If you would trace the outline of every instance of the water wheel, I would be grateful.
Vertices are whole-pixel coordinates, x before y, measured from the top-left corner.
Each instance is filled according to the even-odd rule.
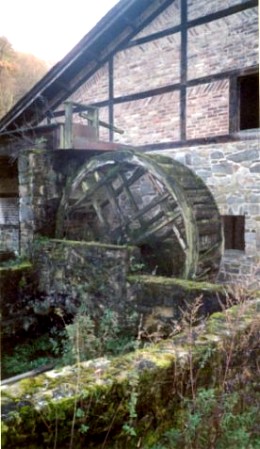
[[[59,208],[56,231],[57,237],[76,240],[97,241],[116,244],[138,245],[145,263],[158,274],[193,279],[213,279],[218,271],[221,256],[222,236],[221,219],[213,197],[203,181],[185,166],[168,157],[154,154],[150,155],[125,150],[94,157],[79,170],[75,177],[66,188]]]

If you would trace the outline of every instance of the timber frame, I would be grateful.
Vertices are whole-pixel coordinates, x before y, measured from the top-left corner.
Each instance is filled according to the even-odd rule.
[[[249,0],[237,5],[188,21],[187,12],[187,0],[181,0],[181,20],[180,24],[135,40],[134,38],[142,28],[146,26],[159,14],[172,4],[174,0],[163,0],[159,2],[147,0],[138,1],[134,0],[121,0],[79,43],[76,47],[43,78],[26,96],[21,99],[5,117],[0,120],[0,135],[26,127],[38,125],[45,117],[49,120],[62,116],[65,112],[54,110],[64,101],[103,65],[108,62],[109,88],[109,95],[106,101],[95,102],[91,106],[96,108],[108,107],[109,123],[109,139],[112,143],[114,136],[114,106],[125,102],[134,101],[157,95],[175,91],[180,92],[180,140],[157,144],[155,149],[173,148],[185,145],[194,145],[206,143],[226,142],[237,139],[237,106],[238,102],[237,79],[249,73],[254,73],[258,71],[258,66],[250,67],[246,69],[226,71],[194,79],[187,80],[187,34],[189,29],[258,6],[258,0]],[[129,95],[119,96],[114,96],[114,55],[119,51],[138,45],[176,34],[181,33],[181,56],[180,63],[181,71],[180,82],[162,87]],[[186,139],[186,98],[187,88],[228,78],[231,87],[230,91],[229,134],[204,139]],[[154,150],[154,144],[141,146],[143,150]],[[77,113],[77,107],[73,110]]]

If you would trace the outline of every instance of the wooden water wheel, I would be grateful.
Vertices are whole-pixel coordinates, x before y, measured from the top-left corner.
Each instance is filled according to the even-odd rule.
[[[168,157],[153,154],[149,155],[124,150],[103,155],[92,159],[82,167],[66,189],[59,208],[56,232],[57,237],[76,240],[97,241],[116,244],[129,244],[139,246],[144,260],[151,270],[163,275],[196,279],[213,279],[218,271],[221,256],[222,236],[221,219],[213,197],[203,181],[185,166]]]

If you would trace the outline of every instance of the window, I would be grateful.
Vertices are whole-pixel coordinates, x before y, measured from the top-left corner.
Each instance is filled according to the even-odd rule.
[[[242,130],[257,128],[259,127],[259,73],[241,77],[238,79],[238,83],[240,106],[239,129]]]
[[[223,218],[224,233],[225,245],[225,249],[234,249],[244,251],[245,249],[245,216],[234,216],[224,215]]]

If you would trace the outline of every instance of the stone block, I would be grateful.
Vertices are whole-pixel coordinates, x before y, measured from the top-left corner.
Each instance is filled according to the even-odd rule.
[[[210,153],[210,157],[213,161],[214,160],[224,159],[225,157],[223,152],[218,150],[214,150],[216,151],[212,151],[212,153]]]
[[[240,163],[242,162],[253,161],[259,159],[259,150],[255,149],[246,149],[235,153],[228,156],[227,155],[227,159],[231,161]]]
[[[228,175],[233,173],[233,169],[232,164],[225,162],[227,163],[223,162],[221,163],[217,163],[212,165],[212,171],[213,175],[216,174],[221,174]]]
[[[253,163],[250,167],[250,172],[253,173],[260,173],[260,162],[257,162]]]

